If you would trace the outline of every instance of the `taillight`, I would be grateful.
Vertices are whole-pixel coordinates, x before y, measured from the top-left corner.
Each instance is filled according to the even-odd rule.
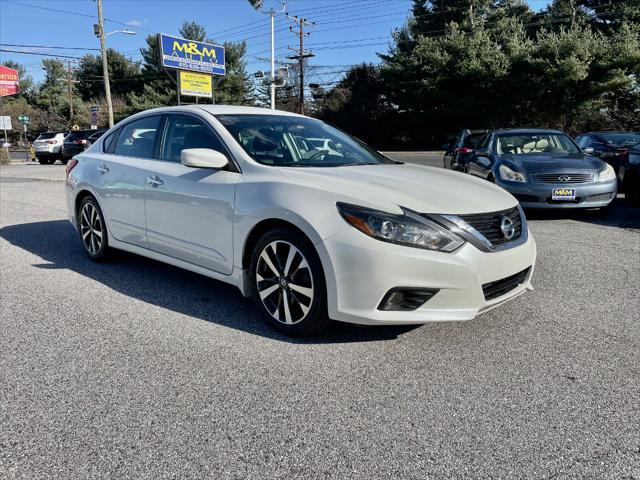
[[[78,162],[79,161],[74,158],[73,158],[69,160],[66,166],[66,177],[68,178],[71,171],[78,163]]]
[[[47,143],[50,144],[57,144],[57,140],[47,140]]]
[[[463,154],[468,154],[472,152],[473,150],[470,148],[464,147],[460,147],[455,150],[456,153]]]
[[[75,140],[74,143],[75,144],[87,144],[87,140],[83,139],[79,140]]]

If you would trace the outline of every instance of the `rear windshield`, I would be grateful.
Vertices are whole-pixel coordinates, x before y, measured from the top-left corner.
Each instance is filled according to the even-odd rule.
[[[482,139],[486,132],[483,132],[479,133],[472,133],[465,137],[464,142],[464,147],[471,148],[475,148],[478,142]]]
[[[84,131],[75,131],[70,133],[65,139],[67,142],[82,139],[86,139],[94,133],[95,133],[95,130],[88,130]]]
[[[57,134],[56,132],[47,132],[40,134],[41,135],[37,138],[43,140],[50,139],[54,138]]]

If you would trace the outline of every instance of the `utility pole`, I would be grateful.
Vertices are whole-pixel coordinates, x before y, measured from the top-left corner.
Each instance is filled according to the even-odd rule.
[[[300,113],[304,115],[304,59],[316,56],[312,53],[304,50],[304,37],[310,35],[310,33],[304,31],[305,26],[310,25],[315,25],[315,22],[311,22],[304,18],[300,18],[297,16],[291,16],[287,15],[287,19],[293,20],[298,27],[297,32],[291,25],[290,31],[299,37],[299,48],[288,47],[288,49],[297,53],[297,55],[289,56],[287,58],[299,61],[299,93]]]
[[[114,123],[112,99],[111,98],[110,85],[108,67],[106,45],[106,36],[104,30],[104,22],[102,10],[102,0],[96,0],[98,8],[98,32],[100,40],[100,44],[103,68],[103,74],[105,90],[105,94],[108,110],[109,128],[113,127]]]
[[[68,93],[69,109],[70,129],[73,125],[73,119],[74,115],[73,106],[72,80],[71,61],[67,61],[67,73]]]

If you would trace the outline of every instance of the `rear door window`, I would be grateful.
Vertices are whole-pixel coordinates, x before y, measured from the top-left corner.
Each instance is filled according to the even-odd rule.
[[[121,128],[116,142],[114,153],[119,155],[151,159],[155,157],[155,148],[157,135],[162,116],[149,116],[130,122]]]

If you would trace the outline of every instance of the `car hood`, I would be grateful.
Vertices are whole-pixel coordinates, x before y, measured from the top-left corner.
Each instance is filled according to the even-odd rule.
[[[342,201],[388,211],[401,206],[422,213],[465,214],[491,212],[511,208],[519,203],[509,193],[485,180],[480,179],[458,172],[437,168],[408,164],[381,164],[337,167],[305,168],[281,168],[283,175],[293,183],[323,190],[334,195],[336,201]]]
[[[510,163],[519,171],[531,174],[568,171],[600,171],[603,167],[603,163],[600,159],[586,155],[580,154],[575,154],[571,155],[560,156],[542,155],[519,155],[515,156],[509,155],[503,155],[501,159]]]

